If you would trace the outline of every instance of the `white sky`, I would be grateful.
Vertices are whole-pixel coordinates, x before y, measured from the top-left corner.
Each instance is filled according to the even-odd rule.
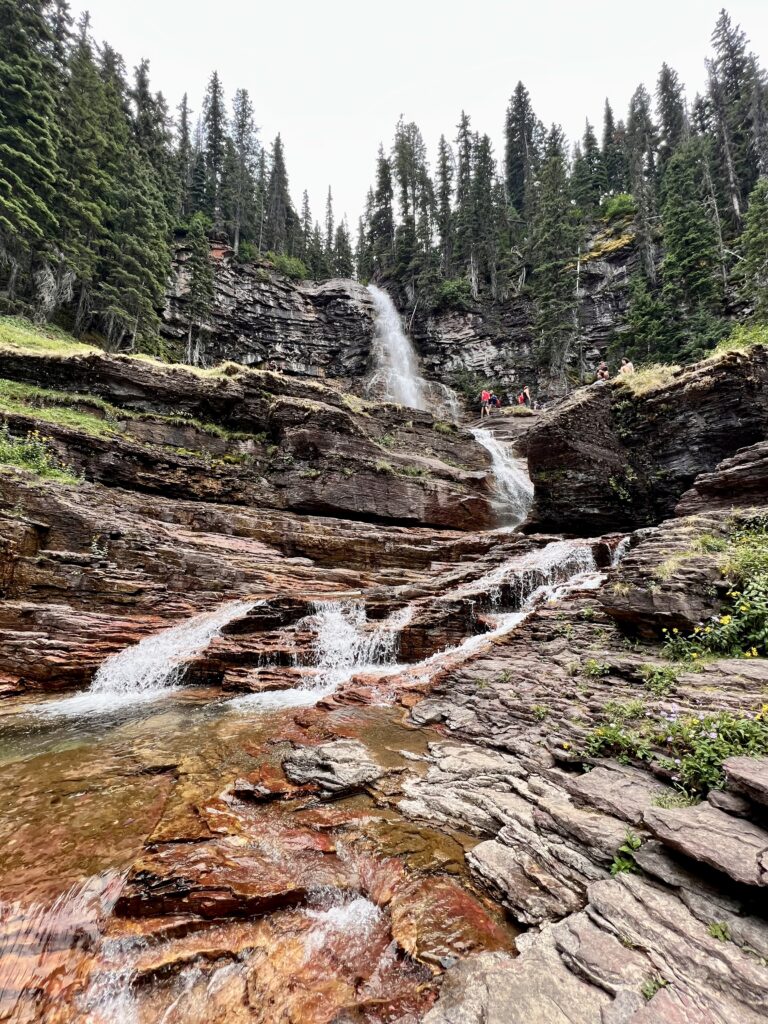
[[[293,197],[298,206],[303,188],[308,188],[314,216],[322,220],[327,186],[333,185],[336,218],[347,212],[353,232],[373,177],[378,143],[388,149],[399,114],[421,126],[433,164],[440,132],[452,139],[462,107],[470,114],[474,129],[491,134],[499,158],[503,147],[502,125],[509,96],[519,78],[527,85],[537,114],[547,123],[558,120],[571,140],[581,134],[586,116],[600,129],[604,98],[609,95],[617,117],[624,117],[630,95],[641,80],[653,92],[658,69],[664,59],[678,70],[690,98],[704,86],[704,57],[709,54],[709,38],[723,0],[518,0],[391,0],[374,4],[349,0],[81,0],[72,0],[73,9],[88,6],[96,39],[106,40],[123,55],[130,70],[142,56],[150,59],[153,90],[162,90],[173,108],[187,90],[196,116],[210,71],[217,68],[230,98],[237,86],[250,90],[263,142],[282,132]],[[768,0],[731,0],[725,4],[735,22],[741,23],[763,63],[768,59]]]

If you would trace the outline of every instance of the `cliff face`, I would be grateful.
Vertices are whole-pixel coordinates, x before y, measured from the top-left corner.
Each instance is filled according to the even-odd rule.
[[[214,262],[215,298],[211,316],[206,325],[201,350],[203,365],[212,365],[229,359],[248,365],[265,368],[269,365],[291,373],[342,378],[362,376],[366,372],[373,330],[374,308],[367,290],[352,280],[336,280],[322,283],[294,282],[262,265],[239,264],[230,250],[215,246],[211,250]],[[189,250],[182,243],[177,249],[161,330],[163,339],[178,358],[184,359],[189,325],[187,311]]]
[[[683,511],[706,508],[706,499],[694,496],[720,493],[738,479],[746,504],[764,493],[764,474],[760,452],[739,459],[728,477],[728,463],[717,479],[709,476],[721,462],[764,439],[768,428],[768,351],[757,345],[746,354],[731,352],[673,373],[657,384],[644,386],[641,377],[580,389],[561,405],[537,419],[524,441],[535,491],[535,504],[530,523],[540,528],[592,532],[605,529],[624,529],[650,525],[673,513],[684,492],[695,485],[696,492],[683,500]],[[742,499],[732,486],[730,495],[717,498],[720,505]]]
[[[354,281],[337,280],[321,283],[293,282],[263,265],[239,265],[230,250],[214,247],[216,298],[201,347],[202,362],[210,366],[227,359],[263,368],[270,365],[290,373],[341,378],[357,391],[369,370],[375,308],[366,289]],[[425,316],[405,310],[426,377],[447,383],[465,374],[478,375],[511,392],[526,381],[538,395],[548,395],[548,377],[537,361],[532,330],[534,313],[530,298],[523,293],[498,304],[481,303],[472,309]],[[638,264],[632,236],[626,227],[597,231],[588,241],[579,267],[579,337],[571,354],[573,371],[593,371],[627,310],[629,277]],[[179,359],[184,359],[187,337],[188,249],[179,245],[163,317],[162,338]]]

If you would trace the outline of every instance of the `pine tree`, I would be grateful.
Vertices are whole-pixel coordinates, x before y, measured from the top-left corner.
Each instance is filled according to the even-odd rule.
[[[748,39],[739,26],[733,24],[727,12],[722,9],[712,36],[714,58],[707,62],[709,74],[709,94],[716,126],[720,176],[723,190],[728,195],[731,224],[737,229],[740,225],[745,211],[746,199],[757,180],[758,162],[755,147],[755,130],[753,100],[755,93],[757,63],[747,49]]]
[[[266,211],[264,233],[264,249],[281,254],[291,254],[293,242],[297,240],[299,224],[290,196],[288,180],[281,137],[278,133],[273,143],[270,169],[266,193]]]
[[[226,157],[221,189],[223,218],[235,253],[239,252],[242,234],[252,239],[254,233],[255,193],[255,180],[257,148],[253,106],[247,90],[239,88],[235,94],[233,105],[232,132],[226,148]]]
[[[661,175],[666,164],[676,149],[688,135],[688,125],[683,86],[681,85],[677,72],[664,62],[658,80],[656,92],[656,106],[659,125],[658,133],[659,173]]]
[[[370,216],[370,239],[372,275],[381,280],[386,280],[393,270],[395,253],[395,232],[393,206],[393,192],[391,166],[380,145],[377,164],[376,184],[372,199],[372,206]]]
[[[187,241],[190,253],[187,264],[188,276],[188,316],[189,322],[187,342],[186,361],[197,366],[201,361],[201,348],[204,322],[210,315],[214,303],[215,286],[205,219],[201,214],[195,214],[191,221]]]
[[[313,226],[313,221],[309,201],[308,191],[304,190],[302,198],[302,205],[300,217],[300,230],[301,244],[300,251],[297,252],[298,257],[309,267],[308,255],[311,243]]]
[[[644,274],[639,273],[634,275],[630,282],[630,301],[626,325],[626,344],[622,345],[625,352],[631,359],[665,358],[670,352],[673,332],[672,325],[673,318],[670,310],[661,297],[652,291]]]
[[[178,109],[179,114],[176,153],[176,175],[180,200],[177,217],[185,218],[189,217],[191,210],[191,198],[194,157],[191,136],[190,120],[191,112],[189,108],[187,92],[185,93]]]
[[[553,125],[549,132],[539,177],[539,186],[533,222],[533,251],[535,266],[532,288],[536,306],[535,331],[541,361],[546,365],[553,380],[564,386],[566,368],[576,334],[575,312],[576,288],[576,257],[579,241],[579,228],[570,198],[570,184],[568,179],[563,134],[559,126]]]
[[[574,198],[582,211],[590,214],[598,207],[605,188],[605,179],[599,145],[593,127],[587,119],[582,145],[575,148],[574,153],[572,180]]]
[[[537,140],[538,120],[533,110],[529,94],[522,82],[518,82],[508,105],[505,126],[505,182],[509,202],[519,214],[524,215],[528,194],[538,161]]]
[[[607,98],[605,103],[602,141],[601,160],[604,178],[605,190],[610,194],[618,194],[626,192],[629,186],[629,175],[626,155],[623,143],[623,132],[615,122],[612,108]]]
[[[5,268],[8,291],[12,297],[20,275],[38,269],[50,260],[50,242],[55,238],[57,225],[53,210],[59,170],[57,159],[58,136],[53,89],[57,71],[51,55],[52,35],[43,15],[43,0],[0,0],[0,37],[3,43],[0,53],[0,234],[0,267]]]
[[[357,242],[355,252],[355,272],[357,280],[363,283],[369,282],[373,270],[372,251],[370,241],[370,223],[365,216],[361,216],[358,221]]]
[[[470,267],[472,244],[472,184],[474,140],[470,128],[470,117],[462,110],[456,140],[457,165],[456,171],[455,236],[455,265],[461,274],[466,273]]]
[[[222,222],[221,189],[226,151],[226,142],[227,122],[223,87],[216,71],[210,77],[203,107],[204,147],[211,211],[215,226],[220,227]]]
[[[106,169],[112,156],[106,149],[105,123],[107,119],[107,101],[105,87],[96,64],[88,32],[88,20],[85,16],[80,22],[78,37],[68,61],[66,84],[61,94],[57,116],[60,129],[59,156],[61,177],[55,205],[58,222],[58,240],[62,253],[57,269],[55,294],[47,314],[51,316],[58,301],[65,299],[71,287],[76,297],[74,329],[77,335],[84,330],[90,313],[91,297],[96,280],[100,248],[104,241],[105,226],[114,183]]]
[[[676,328],[674,342],[675,350],[684,355],[691,355],[708,347],[712,334],[712,317],[717,312],[721,298],[717,279],[718,257],[715,229],[707,210],[704,180],[702,140],[693,139],[680,146],[669,162],[664,177],[663,221],[664,225],[664,255],[662,266],[664,302],[673,313]]]
[[[307,265],[314,280],[318,281],[328,279],[330,272],[326,256],[325,240],[320,224],[316,221],[313,228],[307,255]]]
[[[626,131],[626,142],[629,166],[630,187],[636,203],[636,239],[644,272],[650,283],[655,285],[656,277],[655,247],[653,241],[653,225],[656,219],[656,158],[657,132],[651,113],[651,99],[644,86],[640,85],[631,98]]]
[[[333,203],[331,187],[329,185],[326,201],[325,226],[325,243],[326,259],[329,265],[332,266],[333,260],[335,233],[335,223],[333,211]]]
[[[180,185],[176,170],[176,163],[173,150],[171,124],[166,102],[162,93],[152,94],[149,82],[149,62],[143,59],[134,70],[134,85],[129,94],[133,105],[133,125],[136,142],[147,158],[147,163],[156,178],[164,198],[169,217],[175,218],[181,200]]]
[[[752,307],[755,318],[762,322],[768,322],[768,177],[761,177],[750,195],[744,230],[740,242],[743,258],[742,294],[745,301]]]
[[[354,271],[354,261],[349,230],[346,219],[344,217],[336,229],[334,247],[334,276],[345,278],[352,278]]]
[[[454,227],[454,220],[452,204],[453,192],[454,167],[453,154],[445,136],[441,134],[438,150],[436,201],[436,217],[440,248],[440,268],[444,278],[451,278],[453,269]]]

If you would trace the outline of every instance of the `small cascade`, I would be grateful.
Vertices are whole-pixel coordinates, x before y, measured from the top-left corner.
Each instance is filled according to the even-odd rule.
[[[108,712],[122,705],[154,697],[179,685],[190,660],[205,650],[227,624],[244,616],[255,606],[254,602],[234,601],[224,604],[213,611],[194,616],[185,622],[150,636],[110,657],[101,665],[92,682],[89,690],[59,701],[39,705],[35,710],[48,715],[77,714],[89,711]]]
[[[404,333],[400,315],[389,295],[374,285],[369,285],[368,289],[376,309],[376,318],[372,352],[374,363],[374,371],[367,385],[368,392],[373,395],[408,407],[432,412],[435,417],[442,417],[457,423],[461,412],[460,401],[455,391],[440,382],[426,380],[420,375],[418,358],[410,338]]]
[[[524,461],[515,457],[512,452],[511,446],[498,440],[491,431],[481,428],[473,428],[472,433],[476,440],[491,456],[495,487],[495,504],[500,514],[518,524],[526,519],[533,500],[534,489],[527,472]]]
[[[364,604],[358,601],[320,602],[313,604],[313,613],[306,621],[314,631],[313,656],[314,670],[303,685],[292,690],[270,691],[248,695],[231,701],[231,706],[245,710],[278,710],[284,708],[311,705],[332,693],[358,671],[395,664],[400,631],[406,624],[411,611],[407,606],[372,626],[368,621]]]

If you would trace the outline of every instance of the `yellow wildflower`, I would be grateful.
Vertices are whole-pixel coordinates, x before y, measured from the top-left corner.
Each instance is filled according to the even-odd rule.
[[[732,616],[727,614],[721,616],[719,620],[721,624],[726,625],[730,624],[732,620]]]

